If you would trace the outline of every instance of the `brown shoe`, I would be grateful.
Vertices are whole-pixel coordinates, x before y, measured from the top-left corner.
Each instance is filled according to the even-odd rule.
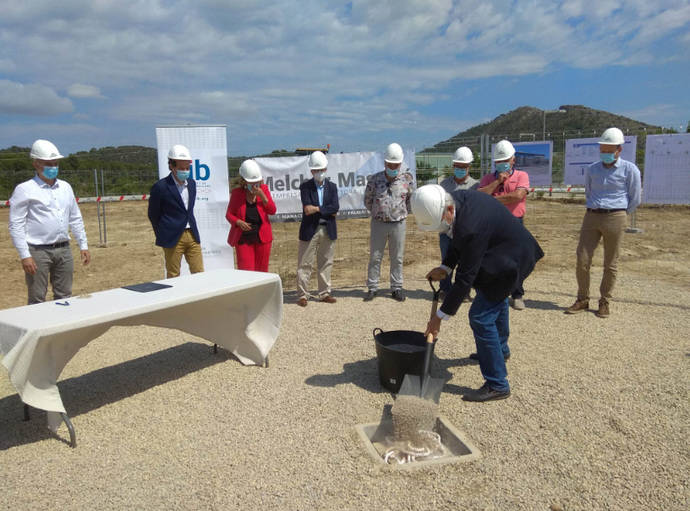
[[[565,310],[565,313],[570,314],[574,314],[582,312],[588,310],[589,306],[589,300],[576,300],[574,304]]]
[[[308,304],[307,298],[303,297],[297,301],[297,304],[302,307],[306,307]]]
[[[596,311],[595,315],[601,318],[605,318],[609,317],[610,313],[609,306],[608,302],[601,300],[599,302],[599,308],[597,312]]]
[[[330,295],[326,295],[320,299],[321,302],[330,303],[328,304],[336,303],[337,301],[335,298]]]

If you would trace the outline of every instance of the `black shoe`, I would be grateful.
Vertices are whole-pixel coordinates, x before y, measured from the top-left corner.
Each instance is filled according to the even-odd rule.
[[[402,303],[405,299],[405,297],[402,289],[397,289],[393,291],[392,292],[392,297],[396,300]]]
[[[379,292],[376,290],[368,290],[363,300],[363,301],[367,302],[372,301],[377,294]]]
[[[471,353],[468,358],[478,361],[479,359],[478,354],[476,353]],[[504,355],[504,361],[508,361],[509,360],[511,355],[509,353],[508,355]]]
[[[508,398],[510,395],[510,390],[504,391],[500,391],[492,389],[486,382],[482,387],[471,393],[463,396],[463,400],[467,401],[478,402],[483,402],[493,400],[499,400]]]

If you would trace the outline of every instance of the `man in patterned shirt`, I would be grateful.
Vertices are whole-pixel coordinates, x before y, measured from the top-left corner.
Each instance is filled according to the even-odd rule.
[[[385,170],[372,175],[367,183],[364,198],[365,207],[371,212],[370,251],[367,280],[368,291],[363,301],[371,301],[378,293],[381,262],[386,243],[389,242],[390,276],[390,285],[393,298],[401,302],[405,300],[403,292],[403,263],[406,229],[406,218],[410,209],[410,198],[414,189],[414,178],[409,172],[400,170],[403,160],[403,150],[399,144],[393,143],[387,147],[385,154]]]

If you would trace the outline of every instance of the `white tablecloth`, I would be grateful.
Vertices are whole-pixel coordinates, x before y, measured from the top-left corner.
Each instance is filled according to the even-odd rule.
[[[68,299],[69,305],[58,305],[65,299],[0,311],[0,350],[4,356],[2,363],[9,371],[10,379],[25,404],[48,411],[66,413],[56,383],[61,371],[78,350],[113,326],[132,325],[149,325],[178,329],[222,346],[231,352],[244,364],[263,364],[278,335],[282,317],[282,282],[277,274],[230,270],[216,270],[159,281],[172,287],[144,293],[121,288],[94,293],[88,298],[73,297]]]

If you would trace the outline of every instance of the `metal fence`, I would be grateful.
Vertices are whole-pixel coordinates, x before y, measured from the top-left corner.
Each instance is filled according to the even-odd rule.
[[[563,182],[566,139],[596,137],[600,136],[603,129],[584,128],[575,130],[559,131],[549,131],[546,123],[543,132],[508,132],[489,135],[485,134],[453,138],[417,153],[416,157],[418,177],[423,181],[452,174],[452,154],[460,146],[468,146],[475,153],[475,160],[470,169],[470,174],[477,179],[487,173],[491,167],[490,153],[491,145],[505,138],[514,142],[537,141],[543,140],[553,142],[552,168],[552,186],[568,184]],[[157,168],[133,170],[116,170],[104,164],[97,170],[102,179],[99,184],[101,192],[95,195],[132,195],[148,193],[152,185],[158,178]],[[77,196],[84,197],[94,196],[94,168],[74,170],[69,169],[69,158],[62,162],[60,177],[70,182]],[[17,170],[2,166],[0,160],[0,199],[7,199],[16,185],[32,177],[34,171],[26,169]],[[644,172],[644,162],[646,135],[651,133],[644,128],[620,126],[625,135],[634,135],[638,136],[636,162],[641,171]],[[230,176],[234,177],[240,164],[244,157],[228,157]]]
[[[458,147],[465,146],[469,147],[475,155],[475,160],[470,167],[470,174],[477,179],[489,172],[491,168],[491,146],[501,140],[506,139],[512,142],[551,141],[553,145],[552,164],[552,186],[568,185],[564,181],[564,168],[566,140],[570,139],[599,137],[604,129],[583,128],[575,130],[570,130],[535,132],[508,132],[489,135],[485,134],[461,137],[453,137],[447,141],[417,153],[417,174],[425,179],[433,177],[441,177],[452,173],[452,154]],[[618,126],[625,135],[637,136],[636,164],[644,173],[644,166],[646,135],[665,133],[663,128],[659,131],[649,131],[645,128]]]

